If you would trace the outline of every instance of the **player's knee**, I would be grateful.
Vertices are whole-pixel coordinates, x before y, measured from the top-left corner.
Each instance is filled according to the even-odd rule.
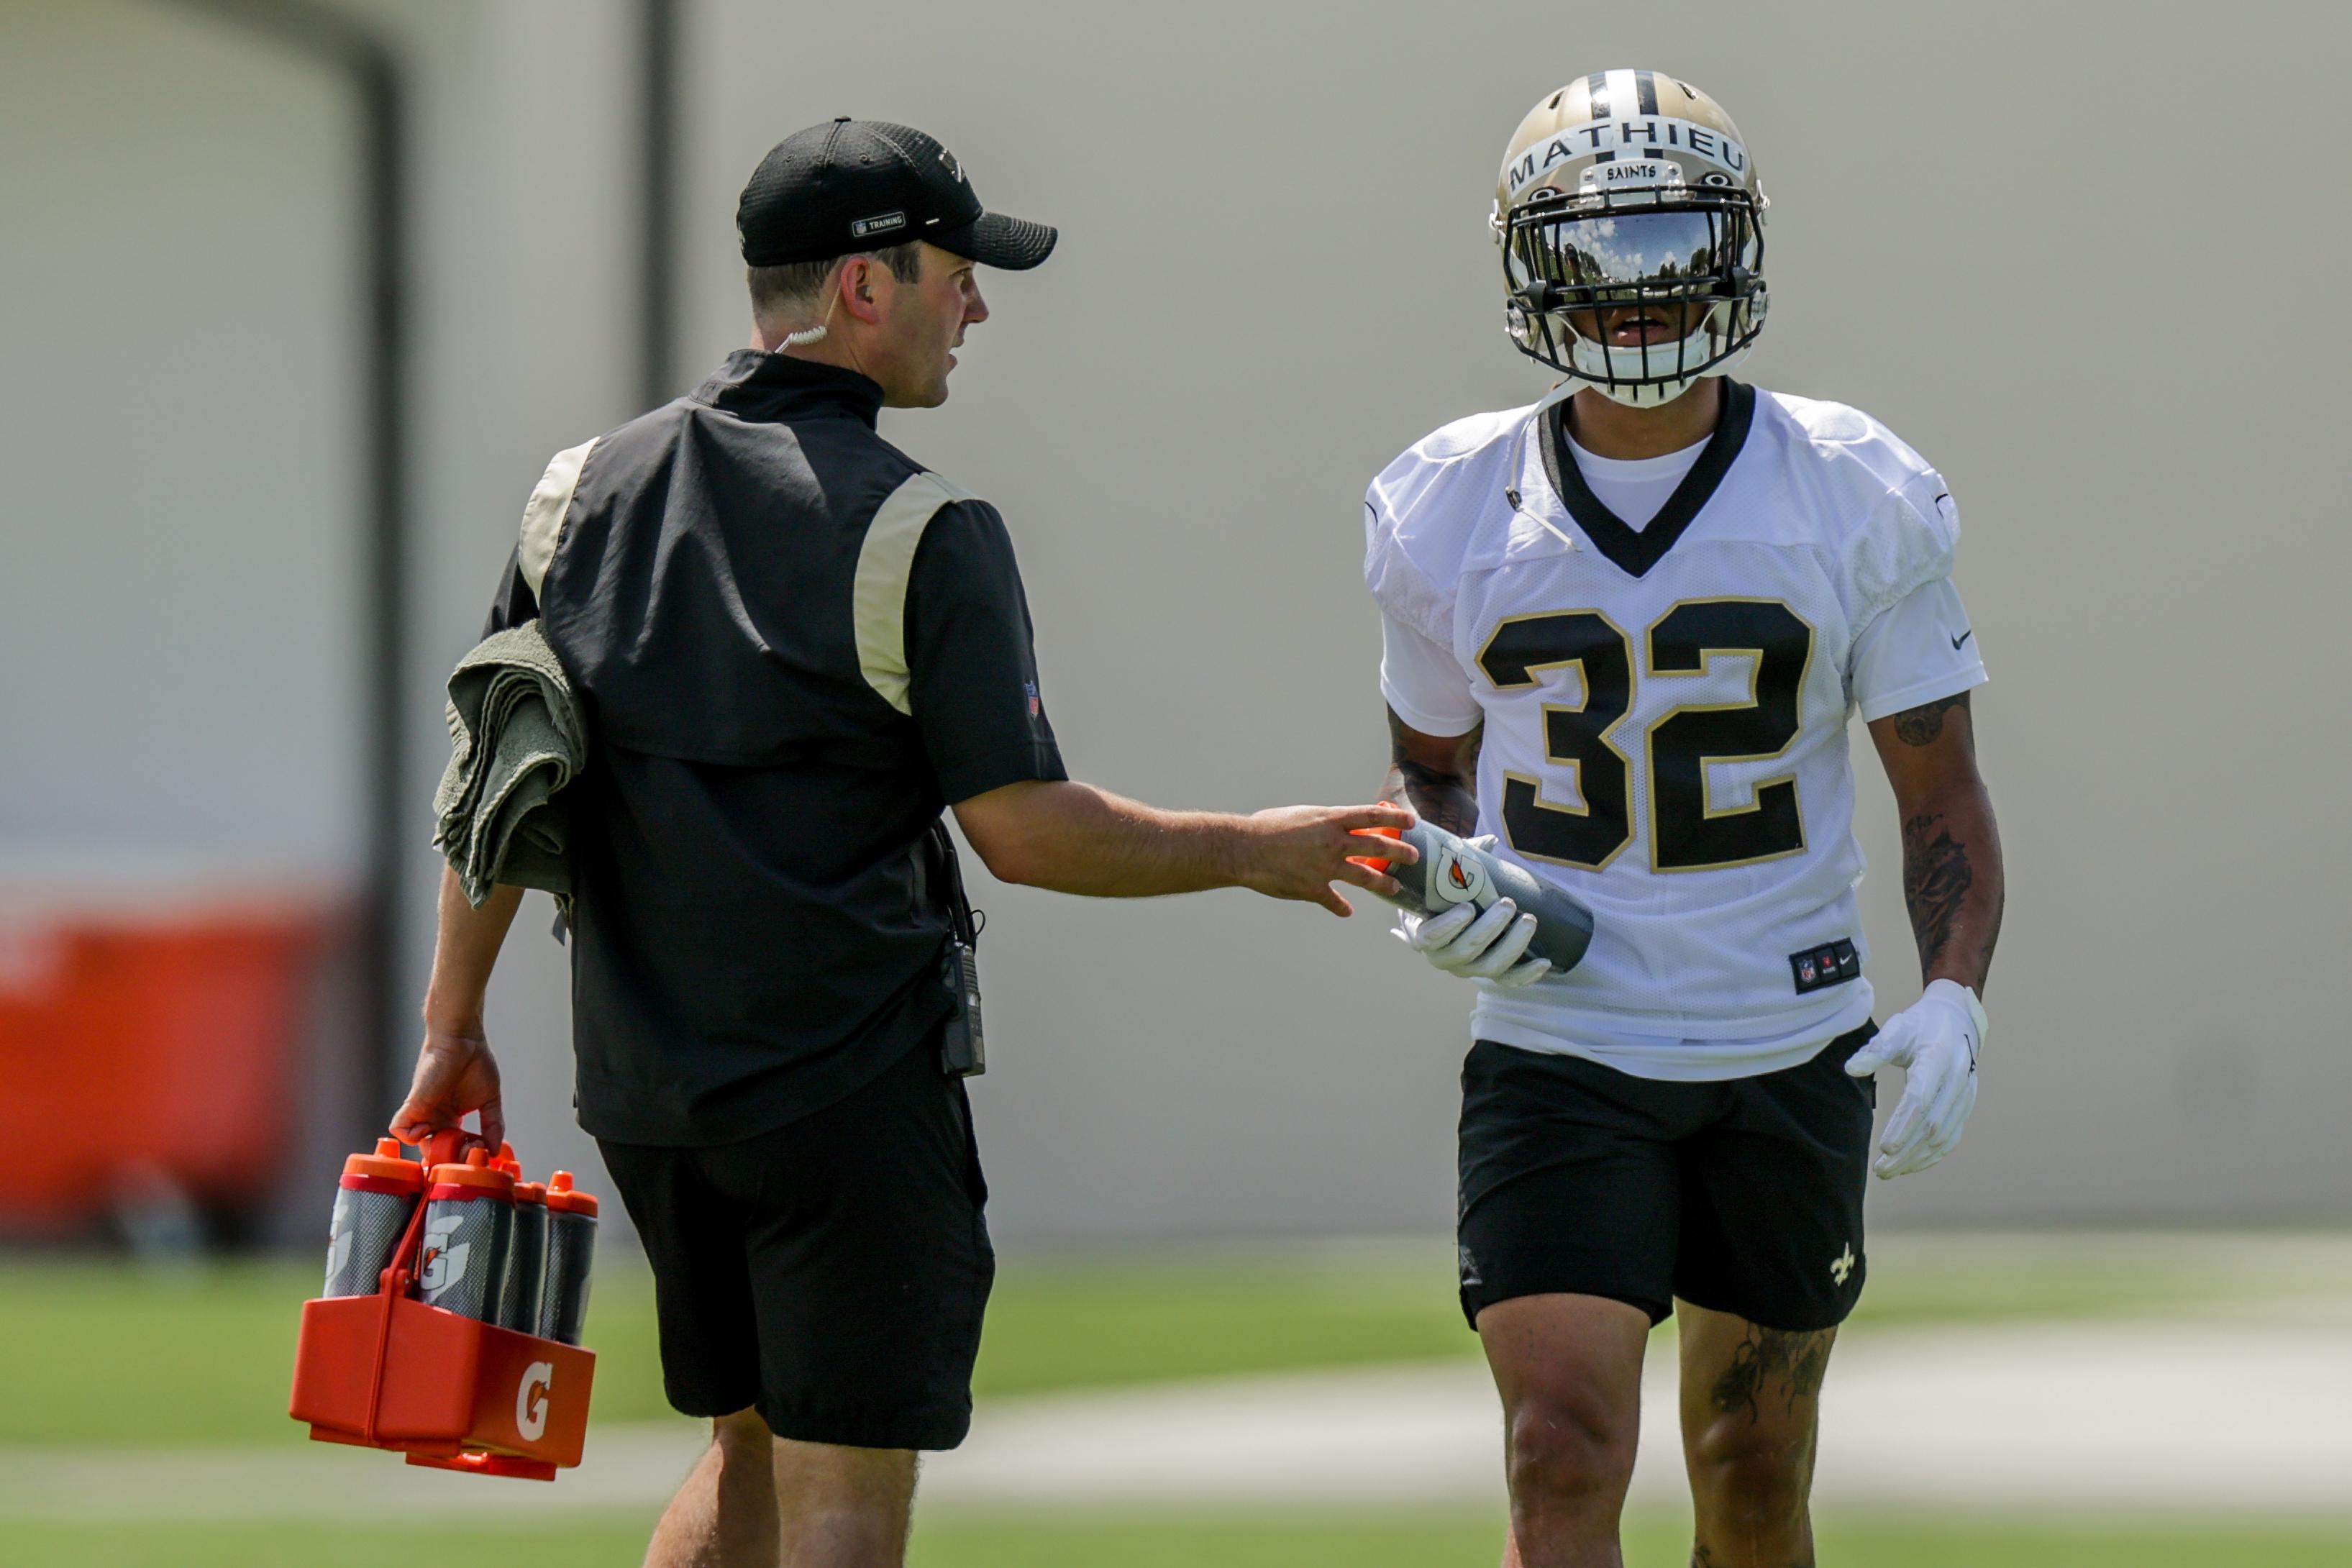
[[[1688,1447],[1688,1465],[1694,1487],[1707,1511],[1719,1518],[1739,1519],[1762,1527],[1799,1520],[1805,1515],[1810,1488],[1813,1444],[1811,1430],[1778,1428],[1743,1417],[1714,1421],[1695,1435]]]
[[[1617,1410],[1592,1390],[1568,1389],[1525,1395],[1514,1403],[1509,1414],[1508,1472],[1514,1496],[1611,1499],[1621,1496],[1630,1479],[1634,1456],[1635,1415]]]

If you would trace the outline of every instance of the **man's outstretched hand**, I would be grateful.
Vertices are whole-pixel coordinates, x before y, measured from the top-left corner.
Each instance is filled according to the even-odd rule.
[[[505,1139],[499,1069],[483,1030],[477,1025],[458,1029],[428,1025],[407,1099],[391,1122],[390,1132],[404,1142],[422,1145],[435,1131],[457,1127],[466,1112],[479,1111],[482,1140],[495,1152]]]
[[[1343,918],[1353,913],[1350,904],[1333,884],[1346,883],[1391,898],[1402,892],[1397,881],[1364,862],[1370,858],[1411,864],[1419,853],[1403,842],[1361,837],[1361,830],[1378,828],[1404,830],[1418,819],[1409,808],[1386,803],[1346,807],[1298,805],[1260,811],[1242,821],[1240,857],[1234,881],[1269,897],[1315,903]]]

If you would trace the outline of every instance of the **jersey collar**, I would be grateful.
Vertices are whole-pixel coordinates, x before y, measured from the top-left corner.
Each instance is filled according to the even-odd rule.
[[[1590,489],[1568,447],[1566,399],[1545,411],[1539,444],[1546,474],[1568,510],[1598,552],[1633,577],[1642,577],[1665,555],[1708,501],[1741,450],[1752,424],[1755,400],[1754,387],[1724,378],[1724,403],[1718,424],[1703,451],[1658,514],[1642,530],[1634,530],[1609,510]]]
[[[845,412],[873,428],[885,396],[880,384],[854,371],[783,354],[742,348],[730,354],[723,365],[694,395],[696,401],[754,420],[782,420]]]

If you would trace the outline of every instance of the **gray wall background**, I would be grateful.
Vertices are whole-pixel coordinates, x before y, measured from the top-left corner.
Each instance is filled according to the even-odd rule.
[[[1533,397],[1544,383],[1502,340],[1486,212],[1502,142],[1529,102],[1585,69],[1647,63],[1705,86],[1738,116],[1772,195],[1773,321],[1748,371],[1759,383],[1868,407],[1930,456],[1951,479],[1967,524],[1959,575],[1995,678],[1978,708],[2011,879],[1983,1099],[1959,1155],[1876,1196],[1880,1222],[2342,1218],[2352,1174],[2333,1136],[2352,1078],[2337,992],[2347,761],[2330,617],[2351,567],[2333,445],[2345,407],[2325,269],[2352,239],[2343,181],[2315,167],[2347,129],[2320,69],[2352,44],[2340,9],[2264,1],[2232,9],[2233,66],[2197,16],[2065,5],[1542,6],[896,5],[880,13],[709,0],[689,6],[680,359],[689,381],[746,335],[730,217],[741,179],[782,133],[839,112],[921,123],[958,151],[989,204],[1065,229],[1046,268],[985,279],[996,318],[974,331],[946,409],[887,417],[886,433],[1007,512],[1027,572],[1051,710],[1078,774],[1161,804],[1233,808],[1369,796],[1384,767],[1375,617],[1359,581],[1360,489],[1390,455],[1442,421]],[[0,4],[0,298],[6,301],[0,539],[0,834],[268,847],[331,878],[351,862],[346,683],[334,608],[352,567],[348,414],[327,363],[351,342],[338,121],[317,89],[243,40],[205,40],[144,0]],[[1002,1236],[1015,1240],[1441,1227],[1450,1220],[1453,1094],[1468,999],[1387,942],[1378,905],[1346,921],[1237,892],[1114,907],[985,884],[992,1065],[976,1094]],[[361,7],[402,36],[419,67],[421,689],[465,648],[545,456],[631,415],[632,8],[608,0],[384,0]],[[565,979],[535,903],[494,987],[492,1021],[526,1157],[593,1161],[568,1123]],[[1874,980],[1888,1010],[1916,993],[1889,811],[1859,728]],[[443,744],[436,702],[419,704],[414,971],[429,953],[425,806]],[[299,744],[254,738],[254,681],[276,681]],[[103,590],[117,637],[86,658],[58,659]],[[130,719],[169,727],[168,767],[131,754]]]

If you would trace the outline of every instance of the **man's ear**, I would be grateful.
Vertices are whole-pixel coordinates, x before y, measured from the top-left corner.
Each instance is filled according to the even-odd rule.
[[[876,278],[877,265],[871,257],[852,257],[845,263],[836,284],[840,307],[856,319],[870,324],[880,321],[881,308],[877,299]]]

